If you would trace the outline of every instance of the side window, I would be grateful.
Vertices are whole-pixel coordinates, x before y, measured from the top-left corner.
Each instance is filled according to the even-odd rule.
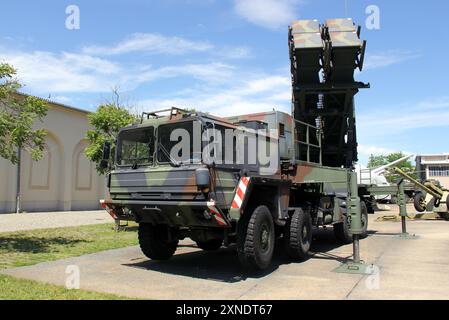
[[[281,137],[285,137],[285,124],[281,123],[279,123],[279,136]]]
[[[158,144],[157,161],[161,163],[166,163],[170,162],[171,152],[174,150],[178,150],[177,147],[180,143],[185,143],[188,150],[188,154],[184,154],[183,162],[187,162],[189,160],[195,159],[193,151],[194,136],[193,129],[193,121],[187,121],[174,124],[170,124],[162,125],[158,128]],[[172,133],[176,130],[180,130],[178,129],[184,130],[188,138],[187,141],[181,140],[184,138],[179,136],[177,141],[172,141]],[[180,157],[180,154],[175,155]]]
[[[132,130],[122,132],[119,138],[119,160],[118,164],[121,165],[146,164],[153,162],[154,144],[154,129],[152,126],[151,128]]]

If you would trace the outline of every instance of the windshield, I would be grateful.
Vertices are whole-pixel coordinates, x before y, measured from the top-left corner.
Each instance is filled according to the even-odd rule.
[[[153,164],[154,147],[154,127],[149,127],[147,128],[128,130],[121,132],[118,139],[118,157],[117,161],[118,165],[136,165]]]
[[[201,126],[199,122],[195,121],[186,121],[184,122],[162,125],[158,129],[158,142],[157,159],[159,163],[169,163],[177,165],[190,162],[201,162],[201,152],[200,147],[195,150],[194,143],[194,138],[197,134],[196,140],[201,139]],[[196,126],[197,130],[194,129]]]

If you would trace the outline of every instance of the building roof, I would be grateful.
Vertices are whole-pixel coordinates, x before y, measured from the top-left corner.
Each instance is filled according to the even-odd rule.
[[[443,153],[445,154],[432,154],[422,155],[418,156],[421,157],[421,164],[424,165],[449,165],[449,154]]]
[[[25,97],[29,96],[41,99],[53,105],[64,108],[74,111],[80,112],[82,113],[89,114],[92,112],[90,111],[74,107],[58,102],[56,102],[52,100],[40,97],[35,96],[33,95],[20,92],[17,92],[18,95]]]
[[[442,153],[440,154],[424,154],[418,156],[425,157],[449,157],[449,153]]]

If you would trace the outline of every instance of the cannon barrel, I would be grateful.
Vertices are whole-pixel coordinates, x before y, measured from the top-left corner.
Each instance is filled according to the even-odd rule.
[[[442,199],[444,192],[435,186],[431,188],[421,183],[399,168],[397,167],[390,169],[395,173],[401,176],[415,185],[415,186],[431,195],[437,199],[440,200]]]

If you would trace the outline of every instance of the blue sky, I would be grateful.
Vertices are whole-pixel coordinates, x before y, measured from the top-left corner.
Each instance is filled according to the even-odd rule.
[[[347,0],[347,7],[344,0],[172,0],[158,1],[131,0],[99,1],[30,1],[19,0],[4,2],[0,14],[0,60],[13,64],[19,71],[18,77],[27,85],[23,91],[84,109],[95,110],[96,106],[110,98],[111,87],[119,87],[123,101],[137,110],[149,110],[172,106],[191,107],[221,115],[241,114],[275,109],[290,112],[290,82],[287,40],[287,25],[294,19],[325,19],[349,16],[363,26],[362,37],[368,41],[366,67],[357,77],[360,81],[371,82],[372,89],[361,91],[356,98],[361,162],[365,162],[370,153],[385,153],[395,151],[419,153],[438,153],[449,152],[449,94],[448,87],[449,61],[445,56],[449,50],[448,34],[449,2],[444,0],[415,1]],[[380,8],[380,30],[367,30],[364,25],[368,16],[365,11],[370,4]],[[80,30],[68,30],[65,26],[67,16],[66,7],[73,4],[80,8]]]

